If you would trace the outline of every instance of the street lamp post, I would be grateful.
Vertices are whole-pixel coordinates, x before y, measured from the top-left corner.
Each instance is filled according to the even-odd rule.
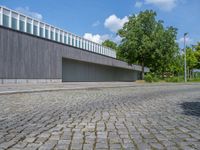
[[[187,68],[186,55],[186,37],[188,34],[189,33],[184,33],[184,50],[185,54],[184,63],[184,79],[186,83],[187,81]]]

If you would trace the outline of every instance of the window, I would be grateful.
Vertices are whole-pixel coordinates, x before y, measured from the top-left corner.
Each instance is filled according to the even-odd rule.
[[[8,16],[3,14],[3,26],[8,27],[9,27],[9,17]]]
[[[12,29],[18,30],[17,29],[17,19],[16,18],[12,18]]]
[[[76,47],[78,47],[78,40],[76,38]]]
[[[86,48],[86,41],[85,43],[85,50]]]
[[[72,46],[74,46],[74,38],[72,36]]]
[[[19,30],[23,32],[25,32],[25,22],[20,20],[19,25]]]
[[[44,33],[43,35],[44,32],[44,29],[40,27],[40,37],[43,37]]]
[[[35,24],[33,28],[33,33],[34,35],[38,35],[38,28]]]
[[[85,49],[84,45],[85,46],[84,41],[83,40],[82,43],[82,48]]]
[[[48,38],[49,37],[49,33],[48,29],[45,29],[45,38]]]
[[[27,33],[31,33],[32,27],[31,29],[31,24],[29,23],[27,23]]]
[[[58,41],[58,33],[56,33],[55,38],[56,41]]]
[[[81,42],[79,38],[79,48],[81,48]]]
[[[54,33],[55,32],[51,31],[51,40],[54,40]]]
[[[63,41],[62,34],[60,34],[60,42],[62,42]]]
[[[67,38],[68,37],[64,36],[64,43],[67,43]]]
[[[68,43],[70,46],[71,42],[70,44],[71,39],[70,38],[70,34],[68,37]]]

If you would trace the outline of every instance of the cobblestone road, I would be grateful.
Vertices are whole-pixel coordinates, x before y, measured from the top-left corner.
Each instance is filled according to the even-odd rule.
[[[0,149],[6,149],[19,150],[23,149],[32,150],[32,149],[47,150],[54,149],[59,150],[72,149],[77,150],[82,149],[86,150],[109,149],[115,150],[120,149],[128,149],[132,150],[137,149],[146,150],[153,149],[170,149],[168,150],[183,149],[187,150],[194,149],[200,149],[200,84],[192,85],[177,85],[128,87],[118,88],[96,88],[85,90],[74,90],[50,92],[31,93],[4,95],[0,95]]]

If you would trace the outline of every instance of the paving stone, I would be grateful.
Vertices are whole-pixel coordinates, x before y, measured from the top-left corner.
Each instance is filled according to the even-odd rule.
[[[175,149],[200,149],[200,111],[200,84],[178,85],[180,84],[165,84],[163,85],[146,85],[131,87],[105,88],[95,89],[47,92],[17,94],[7,95],[0,95],[0,149],[14,149],[18,150],[25,149],[29,150],[32,149],[46,150],[54,149],[58,150],[71,149],[84,149],[88,150],[99,149],[109,149],[114,150],[129,149],[133,150],[136,149]]]

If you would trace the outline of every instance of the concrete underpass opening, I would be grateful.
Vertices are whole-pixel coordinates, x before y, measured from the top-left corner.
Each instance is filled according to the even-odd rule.
[[[116,81],[126,81],[128,82],[137,80],[140,75],[140,72],[132,70],[103,65],[85,62],[71,59],[62,58],[62,81],[65,82],[97,82]]]

